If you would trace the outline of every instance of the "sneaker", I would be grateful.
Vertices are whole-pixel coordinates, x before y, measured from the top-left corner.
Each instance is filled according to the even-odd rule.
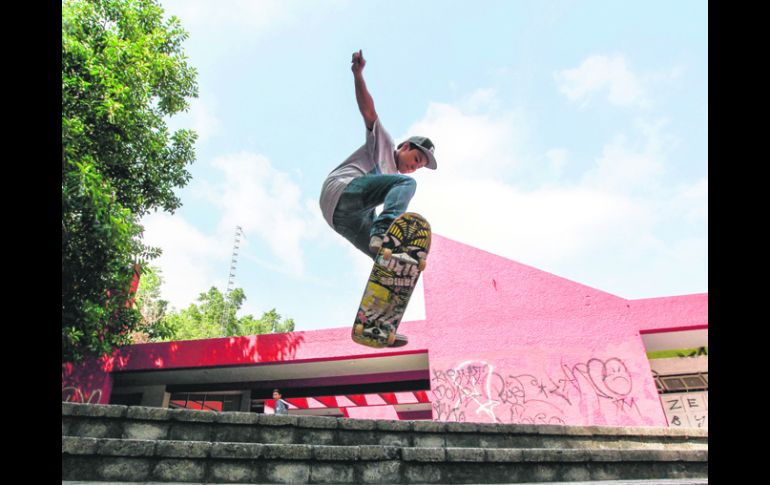
[[[369,249],[373,254],[377,254],[382,246],[383,242],[383,237],[378,235],[376,235],[371,237],[369,244]]]

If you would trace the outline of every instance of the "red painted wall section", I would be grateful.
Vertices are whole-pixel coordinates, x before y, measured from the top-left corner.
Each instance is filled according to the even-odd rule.
[[[404,322],[399,331],[409,336],[410,342],[404,350],[429,349],[433,419],[445,421],[462,421],[580,425],[667,426],[640,333],[675,328],[707,328],[708,294],[638,300],[628,300],[489,253],[434,234],[428,268],[424,273],[426,321]],[[342,327],[317,331],[129,346],[90,371],[63,368],[63,400],[66,388],[77,388],[84,397],[98,391],[100,403],[109,403],[110,375],[98,377],[111,371],[189,367],[332,358],[378,354],[403,349],[375,350],[351,342],[349,322],[339,322]],[[350,417],[397,417],[391,405],[368,408],[350,408]],[[351,323],[354,317],[356,302],[351,302]]]
[[[115,353],[111,358],[103,359],[103,367],[115,371],[183,368],[293,361],[369,355],[374,355],[383,352],[355,344],[350,338],[350,328],[336,328],[325,330],[239,337],[231,337],[158,343],[140,344],[129,346]],[[355,314],[354,310],[351,315],[351,323]]]
[[[62,368],[62,400],[74,400],[76,395],[98,396],[94,403],[109,404],[112,386],[111,372],[159,369],[171,369],[251,364],[305,360],[320,360],[345,357],[379,355],[385,352],[395,354],[394,349],[378,350],[356,344],[350,339],[350,326],[334,329],[241,337],[232,337],[132,345],[115,352],[112,356],[99,359],[90,359],[79,366],[65,364]],[[354,307],[351,311],[351,326],[356,311]],[[411,345],[406,351],[414,349]]]
[[[112,386],[112,379],[109,366],[101,359],[91,358],[76,366],[70,363],[62,364],[62,402],[68,402],[99,404],[108,404]]]

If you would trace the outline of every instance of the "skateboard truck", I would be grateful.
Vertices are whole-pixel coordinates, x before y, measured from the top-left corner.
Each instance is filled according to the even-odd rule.
[[[391,260],[399,262],[403,264],[413,265],[417,265],[420,272],[424,270],[427,264],[427,260],[423,257],[418,260],[416,260],[407,253],[406,252],[393,254],[392,250],[388,248],[382,249],[381,262],[386,265]]]

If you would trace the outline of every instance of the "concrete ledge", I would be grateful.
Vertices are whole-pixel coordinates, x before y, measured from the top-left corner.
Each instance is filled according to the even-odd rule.
[[[446,430],[446,423],[437,421],[415,421],[413,424],[413,431],[420,433],[444,433]]]
[[[162,440],[156,442],[155,452],[157,456],[171,458],[205,458],[209,456],[215,456],[211,450],[214,445],[212,443],[202,442],[175,441],[169,440]]]
[[[358,447],[359,451],[359,459],[363,461],[380,461],[397,460],[401,458],[400,448],[389,446],[363,445]]]
[[[151,476],[155,479],[163,481],[178,481],[187,482],[191,481],[196,482],[205,480],[206,470],[206,462],[199,460],[169,459],[163,459],[154,464],[149,463],[151,471]]]
[[[232,412],[223,413],[182,409],[165,409],[153,407],[67,403],[62,402],[63,432],[70,432],[73,418],[108,418],[118,420],[182,422],[187,423],[223,424],[247,426],[282,427],[291,426],[307,429],[358,431],[380,431],[409,434],[440,434],[504,436],[544,437],[561,436],[569,438],[610,438],[666,439],[672,442],[683,442],[689,440],[708,440],[708,429],[644,427],[574,426],[443,422],[425,421],[369,420],[307,416],[291,416],[257,415],[252,413]]]
[[[708,472],[708,452],[703,450],[655,450],[645,449],[623,450],[519,449],[389,447],[372,445],[356,446],[284,445],[271,444],[188,442],[69,437],[62,438],[62,480],[122,480],[128,482],[265,483],[506,483],[572,481],[629,479],[706,477]]]
[[[324,461],[359,461],[360,453],[359,447],[355,446],[312,446],[312,455],[315,460]]]
[[[352,462],[357,461],[398,460],[422,462],[542,462],[708,462],[708,450],[674,450],[656,449],[604,450],[544,449],[429,448],[395,447],[370,445],[358,446],[323,446],[286,444],[222,443],[139,440],[102,438],[62,437],[62,454],[136,457],[140,456],[188,459],[202,458],[290,460],[306,460]]]
[[[708,450],[702,450],[677,450],[678,460],[683,462],[692,461],[704,462],[708,462]]]
[[[583,481],[634,478],[705,477],[708,471],[708,430],[688,429],[599,427],[380,420],[364,420],[310,416],[285,416],[164,409],[138,406],[112,406],[62,403],[62,479],[157,481],[209,483],[480,483]]]
[[[368,431],[376,429],[377,423],[375,420],[354,419],[346,418],[337,418],[338,422],[338,429],[349,430],[361,430]]]
[[[96,450],[100,443],[100,438],[76,437],[63,436],[62,439],[62,454],[81,455],[89,455],[96,454]]]
[[[123,424],[122,433],[122,438],[129,439],[149,439],[153,440],[160,439],[165,439],[169,437],[169,428],[171,427],[170,423],[163,421],[148,422],[140,421],[128,421]]]
[[[259,415],[254,413],[246,412],[226,412],[216,414],[215,422],[225,424],[255,425],[259,423]]]
[[[311,416],[298,416],[297,425],[298,427],[314,429],[337,429],[339,425],[337,418]]]
[[[297,426],[299,418],[298,416],[284,415],[270,415],[260,414],[258,422],[260,425],[267,426]]]
[[[494,463],[517,462],[523,461],[524,450],[520,449],[485,449],[485,460]]]
[[[380,421],[375,421],[375,429],[382,431],[395,432],[409,432],[413,431],[414,421],[403,421],[385,420]]]
[[[168,418],[173,421],[191,422],[198,423],[212,423],[216,421],[219,414],[214,412],[188,409],[170,409],[168,412]]]
[[[486,434],[508,434],[512,432],[507,425],[502,425],[498,423],[478,423],[478,432]],[[529,434],[535,434],[533,433],[526,433]]]
[[[169,416],[169,409],[152,407],[134,406],[130,406],[126,414],[126,418],[137,420],[143,420],[162,421],[170,419]]]
[[[522,450],[521,461],[524,462],[546,463],[559,462],[573,462],[588,461],[590,453],[584,450],[558,449],[529,449]]]
[[[95,417],[116,418],[120,418],[125,416],[128,406],[120,405],[101,405],[76,403],[62,402],[62,416],[86,416]]]
[[[262,450],[262,456],[267,459],[301,460],[310,460],[312,457],[313,451],[313,446],[309,445],[300,445],[288,444],[284,445],[268,444],[264,444]]]
[[[479,448],[446,448],[446,461],[463,462],[482,462],[486,461],[485,449]]]
[[[262,457],[265,446],[266,445],[249,443],[212,443],[210,450],[210,455],[212,458],[235,459],[254,459]]]
[[[447,422],[446,425],[445,431],[451,433],[478,433],[480,429],[479,423],[464,422]]]
[[[446,461],[446,448],[402,448],[402,459],[406,461],[433,462],[441,462]]]
[[[549,482],[549,485],[708,485],[708,479],[688,478],[683,478],[679,479],[650,479],[628,480],[612,480],[590,481]],[[78,481],[62,480],[61,485],[135,485],[135,482],[115,481],[106,482],[104,481]],[[182,482],[144,482],[143,485],[182,485]],[[390,480],[365,480],[366,483],[397,483],[396,481]],[[226,483],[234,483],[231,481],[213,482],[206,482],[210,485],[223,485]],[[241,480],[236,483],[250,483],[255,480]],[[538,485],[534,483],[530,482],[528,483],[522,483],[519,485]],[[263,484],[266,485],[274,485],[272,484]]]
[[[548,428],[552,428],[554,426],[546,425],[539,426],[527,424],[500,424],[501,432],[508,434],[523,435],[536,435],[543,434],[540,429],[542,427]],[[569,432],[566,429],[570,427],[565,426],[565,427],[565,432]]]
[[[98,455],[113,456],[134,457],[154,456],[156,442],[149,440],[133,440],[111,439],[103,439],[100,443],[97,452]]]

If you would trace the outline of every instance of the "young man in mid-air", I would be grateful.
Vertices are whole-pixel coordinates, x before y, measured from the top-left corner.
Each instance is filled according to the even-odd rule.
[[[434,146],[430,139],[420,136],[413,136],[395,147],[391,137],[381,124],[375,109],[372,97],[367,89],[363,76],[363,70],[366,63],[361,50],[352,54],[352,68],[357,103],[367,129],[365,143],[329,174],[322,187],[320,204],[324,218],[330,226],[368,256],[374,259],[392,222],[407,210],[408,205],[416,190],[416,181],[406,175],[424,167],[436,170],[437,164],[434,155]],[[375,207],[384,204],[382,212],[376,217]]]

